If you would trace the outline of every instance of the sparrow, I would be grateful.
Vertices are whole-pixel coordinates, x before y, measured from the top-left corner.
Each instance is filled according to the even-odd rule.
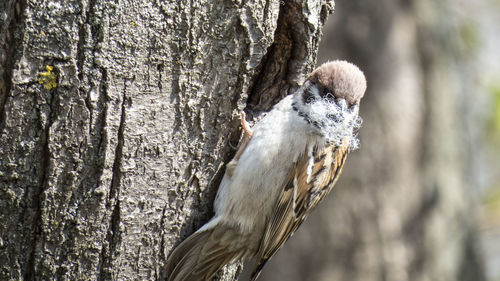
[[[339,177],[349,152],[358,147],[357,132],[362,122],[358,114],[360,101],[366,89],[365,75],[355,65],[345,61],[332,61],[322,65],[312,72],[300,88],[280,101],[261,119],[251,129],[242,114],[243,138],[233,159],[228,163],[214,203],[214,217],[175,248],[167,260],[165,272],[167,281],[192,281],[209,280],[225,265],[240,259],[255,258],[255,266],[250,280],[255,280],[268,260],[274,255],[294,233],[313,209],[330,191]]]

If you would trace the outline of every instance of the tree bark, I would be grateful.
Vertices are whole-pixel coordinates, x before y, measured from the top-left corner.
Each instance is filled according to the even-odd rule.
[[[453,1],[422,0],[417,1],[395,0],[369,1],[338,1],[333,21],[325,27],[326,37],[321,59],[343,58],[353,61],[364,70],[368,81],[368,89],[361,105],[361,115],[364,120],[360,133],[361,148],[351,153],[343,173],[331,196],[318,209],[262,273],[262,280],[316,280],[320,281],[345,280],[392,280],[396,281],[413,280],[485,280],[478,248],[474,221],[475,215],[471,193],[473,187],[470,182],[471,163],[467,161],[474,150],[468,148],[466,131],[467,105],[474,97],[470,90],[470,83],[474,78],[467,60],[462,34],[465,22],[456,12]]]
[[[304,75],[313,68],[323,22],[333,9],[332,1],[206,1],[110,1],[80,0],[55,2],[50,1],[6,0],[0,4],[0,280],[155,280],[160,278],[162,267],[172,248],[210,218],[212,204],[225,163],[231,158],[239,138],[239,112],[244,109],[253,114],[266,110],[304,80]],[[221,274],[221,279],[232,280],[238,270],[234,267]]]

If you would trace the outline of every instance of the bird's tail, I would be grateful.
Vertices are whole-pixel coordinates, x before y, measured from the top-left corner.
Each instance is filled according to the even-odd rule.
[[[236,238],[234,230],[219,226],[217,227],[203,229],[193,234],[184,241],[175,249],[167,260],[165,273],[167,281],[208,281],[225,265],[240,257],[242,252],[238,247],[234,247],[234,238]]]

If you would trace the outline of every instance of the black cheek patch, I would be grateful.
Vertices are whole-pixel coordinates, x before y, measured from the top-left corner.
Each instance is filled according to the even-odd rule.
[[[302,96],[302,100],[304,104],[309,104],[316,100],[314,96],[309,88],[306,88],[303,92]]]

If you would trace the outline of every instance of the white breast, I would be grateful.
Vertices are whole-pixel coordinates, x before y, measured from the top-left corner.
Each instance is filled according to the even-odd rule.
[[[291,108],[292,96],[288,96],[275,106],[273,110],[252,128],[254,132],[253,137],[244,151],[231,174],[226,173],[220,185],[215,204],[216,217],[231,225],[239,225],[243,232],[253,232],[262,233],[267,216],[269,215],[277,197],[282,189],[288,174],[299,157],[311,146],[323,141],[322,137],[314,133],[310,125]]]

